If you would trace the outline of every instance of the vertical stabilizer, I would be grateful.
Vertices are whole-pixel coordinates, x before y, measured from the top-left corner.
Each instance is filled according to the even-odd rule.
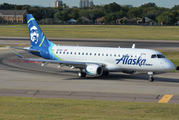
[[[29,35],[31,42],[31,48],[29,49],[33,50],[37,50],[41,52],[39,53],[38,53],[30,51],[29,52],[35,55],[42,57],[46,59],[52,59],[54,55],[53,56],[52,49],[54,45],[55,47],[55,44],[54,44],[48,40],[46,38],[36,21],[32,14],[27,14],[27,22],[29,31]]]
[[[49,41],[48,41],[40,28],[32,14],[27,14],[27,21],[29,32],[29,34],[31,42],[31,47],[35,48],[42,47],[48,47],[53,44]]]

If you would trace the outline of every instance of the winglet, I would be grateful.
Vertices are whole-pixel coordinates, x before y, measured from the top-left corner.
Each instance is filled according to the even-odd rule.
[[[24,58],[26,57],[24,57],[16,52],[16,51],[11,48],[12,47],[7,46],[6,47],[12,51],[20,58],[26,59]]]

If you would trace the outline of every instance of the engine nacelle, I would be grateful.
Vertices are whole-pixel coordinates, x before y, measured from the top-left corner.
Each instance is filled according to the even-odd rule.
[[[101,66],[93,64],[91,64],[86,67],[86,72],[88,75],[97,76],[101,76],[103,72],[103,68]]]
[[[128,71],[124,70],[126,71],[122,71],[123,73],[130,74],[135,74],[137,72],[135,71]]]

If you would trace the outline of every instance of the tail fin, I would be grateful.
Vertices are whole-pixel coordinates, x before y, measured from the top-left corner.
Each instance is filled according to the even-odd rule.
[[[27,17],[27,22],[29,30],[29,34],[31,42],[31,47],[35,48],[44,47],[49,47],[50,45],[54,45],[54,44],[47,40],[45,36],[40,28],[32,14],[28,14],[26,15]]]

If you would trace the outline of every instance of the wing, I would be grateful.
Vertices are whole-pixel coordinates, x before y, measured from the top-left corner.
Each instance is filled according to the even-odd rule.
[[[26,58],[27,60],[32,61],[42,62],[44,64],[40,65],[43,66],[49,63],[55,64],[59,64],[58,68],[65,66],[69,66],[72,68],[70,69],[77,68],[86,68],[87,64],[90,64],[88,63],[82,62],[68,61],[53,60],[41,59],[36,59]]]
[[[67,66],[72,67],[69,69],[80,68],[86,68],[89,64],[93,64],[104,67],[108,65],[101,63],[87,62],[83,62],[71,61],[67,61],[53,60],[42,59],[38,59],[24,58],[30,61],[33,61],[42,62],[42,65],[40,66],[43,66],[49,63],[55,64],[59,64],[58,68],[65,66]]]
[[[85,67],[89,64],[95,64],[101,66],[106,66],[105,64],[101,63],[88,62],[84,62],[70,61],[66,61],[54,60],[42,59],[38,59],[26,58],[19,54],[14,50],[13,50],[14,48],[17,49],[29,51],[34,52],[39,52],[41,51],[32,50],[23,48],[11,47],[7,47],[10,49],[20,58],[27,59],[25,60],[33,61],[42,62],[42,65],[40,66],[43,66],[49,63],[55,64],[59,64],[58,68],[65,66],[68,66],[72,68],[70,69],[79,68],[87,68]]]

